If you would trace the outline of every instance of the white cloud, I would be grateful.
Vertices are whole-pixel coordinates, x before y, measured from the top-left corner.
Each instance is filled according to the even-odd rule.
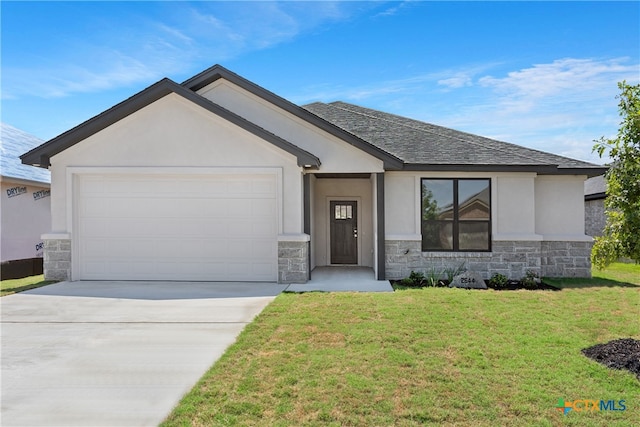
[[[483,103],[460,105],[457,113],[439,118],[450,126],[567,156],[599,163],[603,161],[591,152],[594,139],[615,134],[619,122],[616,97],[618,93],[617,82],[624,80],[634,83],[638,82],[638,64],[631,63],[628,58],[603,59],[587,59],[565,58],[545,64],[536,64],[531,67],[509,72],[503,77],[483,76],[477,80],[478,86],[468,90],[479,90],[484,99]]]
[[[548,64],[537,64],[529,68],[508,73],[506,77],[498,78],[490,76],[486,76],[479,79],[480,85],[491,89],[497,94],[504,105],[509,105],[513,108],[536,106],[543,100],[557,102],[561,102],[569,97],[571,101],[582,101],[599,98],[603,92],[609,93],[611,83],[622,79],[633,80],[638,78],[638,64],[626,64],[627,58],[603,60],[566,58],[553,61]]]
[[[425,103],[425,98],[420,96],[430,92],[448,91],[453,88],[460,88],[473,85],[473,77],[497,66],[499,63],[491,63],[470,65],[456,69],[450,69],[413,75],[398,79],[379,81],[368,84],[345,87],[327,84],[310,86],[293,95],[289,99],[297,103],[306,103],[319,100],[324,102],[338,100],[360,102],[365,101],[374,102],[379,99],[388,102],[394,101],[388,96],[402,97],[409,95],[420,102]]]
[[[3,99],[18,99],[24,96],[33,96],[46,98],[67,96],[78,93],[89,93],[133,85],[150,84],[161,77],[184,72],[205,59],[207,63],[221,62],[250,52],[267,48],[289,40],[328,23],[347,19],[373,6],[367,4],[334,2],[247,2],[242,4],[222,2],[197,2],[187,6],[180,2],[162,4],[168,12],[163,19],[142,18],[127,26],[127,20],[115,27],[107,26],[82,39],[71,39],[59,44],[59,52],[42,54],[40,59],[47,58],[44,63],[28,63],[21,58],[21,63],[3,62]],[[69,37],[63,33],[55,32],[61,37]]]
[[[505,65],[497,63],[479,64],[470,67],[420,74],[397,80],[383,81],[360,87],[344,87],[316,86],[291,98],[295,102],[344,100],[433,123],[566,156],[599,163],[605,162],[592,153],[593,140],[603,136],[609,137],[615,135],[619,121],[616,98],[618,94],[617,81],[626,80],[630,83],[637,83],[639,65],[627,58],[599,59],[565,58],[516,70],[490,75],[488,70],[504,69]]]
[[[128,85],[142,81],[149,81],[157,76],[157,72],[142,62],[121,52],[112,50],[106,50],[101,53],[99,58],[93,58],[82,66],[71,63],[64,63],[43,67],[43,69],[25,68],[8,68],[3,70],[4,78],[3,99],[17,99],[26,94],[46,98],[64,97],[72,93],[89,93]]]
[[[437,84],[444,86],[455,89],[463,87],[472,85],[472,78],[470,75],[463,73],[458,73],[451,77],[444,79],[438,80]]]
[[[415,1],[416,0],[407,0],[388,8],[374,16],[374,18],[381,17],[386,17],[395,15],[406,7],[411,3]]]

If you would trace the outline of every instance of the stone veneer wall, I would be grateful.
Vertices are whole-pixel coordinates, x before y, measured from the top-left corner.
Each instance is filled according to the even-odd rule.
[[[309,241],[278,241],[278,283],[306,283],[308,279],[309,269]]]
[[[49,239],[44,241],[43,267],[45,280],[54,280],[63,281],[71,279],[71,240],[67,239]]]
[[[386,258],[385,263],[387,279],[395,280],[407,277],[413,271],[426,273],[433,269],[440,271],[446,268],[456,268],[462,264],[469,271],[475,271],[481,274],[483,278],[488,279],[495,273],[502,273],[510,279],[520,279],[525,275],[527,270],[532,270],[542,277],[591,277],[591,266],[590,262],[591,242],[519,241],[493,241],[491,252],[421,252],[421,241],[386,240],[385,244]]]
[[[591,250],[594,242],[545,241],[541,242],[541,254],[542,276],[551,277],[580,277],[591,278]]]
[[[595,200],[591,200],[585,201],[585,234],[592,236],[602,236],[606,221],[605,207],[604,205],[605,199],[597,199]]]

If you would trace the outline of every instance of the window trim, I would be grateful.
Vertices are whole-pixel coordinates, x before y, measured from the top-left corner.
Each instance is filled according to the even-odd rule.
[[[419,186],[420,201],[419,206],[419,215],[421,243],[421,252],[425,253],[430,252],[453,253],[468,253],[481,252],[483,253],[492,252],[493,211],[492,196],[492,178],[484,177],[467,177],[463,178],[447,177],[420,177]],[[450,221],[452,223],[453,249],[424,249],[423,225],[424,221],[422,218],[423,206],[423,183],[425,180],[436,181],[436,180],[445,181],[452,181],[453,185],[453,219]],[[458,185],[460,181],[478,181],[481,180],[488,181],[489,220],[478,220],[460,221],[459,216],[459,187]],[[459,222],[468,223],[479,222],[488,224],[488,249],[459,249]],[[435,222],[450,222],[444,220],[432,220]]]

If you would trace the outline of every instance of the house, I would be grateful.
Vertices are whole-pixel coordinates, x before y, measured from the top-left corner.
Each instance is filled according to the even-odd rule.
[[[603,167],[345,103],[316,103],[300,107],[218,65],[179,84],[165,78],[108,110],[21,156],[24,163],[52,170],[52,230],[45,235],[45,274],[49,279],[182,280],[306,282],[315,266],[350,265],[369,267],[378,279],[398,279],[412,272],[464,263],[487,278],[496,271],[519,279],[528,268],[546,276],[589,276],[592,239],[584,234],[583,184],[586,178],[604,173]],[[449,214],[429,217],[429,210]]]
[[[607,185],[604,175],[599,175],[586,180],[584,184],[585,221],[585,233],[590,236],[602,236],[604,228],[606,223],[605,204]]]
[[[42,140],[2,122],[0,133],[0,184],[1,188],[0,203],[0,279],[15,279],[43,273],[43,242],[40,235],[50,230],[51,223],[50,204],[50,171],[22,164],[19,157],[24,152],[42,144]]]

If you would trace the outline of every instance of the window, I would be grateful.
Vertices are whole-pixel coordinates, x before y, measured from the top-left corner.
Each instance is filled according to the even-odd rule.
[[[426,178],[421,180],[421,199],[422,251],[489,251],[491,239],[490,179],[450,179]]]
[[[352,205],[342,204],[335,204],[335,208],[334,217],[336,219],[352,219]]]

